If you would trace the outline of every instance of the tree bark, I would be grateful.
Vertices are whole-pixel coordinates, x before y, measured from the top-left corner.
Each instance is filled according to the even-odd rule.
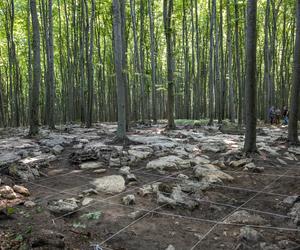
[[[244,150],[246,153],[257,152],[256,143],[256,44],[257,40],[256,33],[257,32],[256,27],[257,5],[257,0],[247,0],[247,19],[246,42],[246,76],[245,97],[246,119],[246,130],[245,137]]]
[[[126,137],[126,119],[125,86],[122,69],[122,58],[123,54],[122,49],[123,51],[122,44],[122,32],[121,17],[120,4],[119,0],[113,0],[113,20],[114,42],[114,53],[115,69],[116,75],[117,93],[118,115],[118,121],[117,138],[120,140],[124,140]]]
[[[299,143],[298,132],[298,118],[300,99],[299,100],[300,90],[300,0],[297,0],[296,15],[296,38],[294,52],[294,62],[293,77],[293,81],[291,95],[290,111],[289,118],[288,135],[288,139],[291,144],[295,144]]]
[[[174,67],[173,54],[172,28],[171,25],[172,21],[173,5],[173,0],[164,0],[163,5],[164,27],[167,46],[167,69],[168,91],[167,109],[168,123],[168,128],[170,129],[174,129],[175,127],[174,114],[174,70],[173,65]]]
[[[32,136],[38,134],[39,116],[39,92],[41,75],[40,54],[40,38],[39,25],[36,7],[36,0],[30,0],[31,15],[32,19],[33,41],[33,82],[31,90],[32,91],[31,95],[30,112],[30,124],[29,135]]]

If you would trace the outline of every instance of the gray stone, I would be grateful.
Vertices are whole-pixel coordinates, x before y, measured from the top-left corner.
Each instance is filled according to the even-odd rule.
[[[202,145],[201,150],[204,152],[218,153],[223,151],[226,150],[226,146],[213,143],[212,144],[208,144]]]
[[[98,170],[94,170],[93,173],[100,174],[104,173],[108,170],[106,169],[96,169]]]
[[[44,139],[40,140],[40,144],[51,148],[55,147],[57,145],[63,145],[67,143],[65,139],[66,138],[64,138],[60,136],[55,136],[53,137],[52,137],[48,139]]]
[[[82,205],[85,206],[89,204],[95,200],[93,198],[85,197],[82,201]]]
[[[283,160],[279,158],[276,159],[278,160],[280,164],[284,165],[288,165],[286,164],[288,163]]]
[[[192,193],[197,192],[207,190],[210,186],[212,184],[206,181],[201,180],[201,181],[188,180],[184,180],[180,185],[181,189],[185,192],[189,193],[194,192]]]
[[[80,169],[85,170],[98,169],[103,167],[103,163],[101,162],[87,162],[80,164]]]
[[[122,198],[122,201],[124,205],[131,205],[135,204],[135,196],[133,195],[126,195],[126,196]]]
[[[292,216],[293,221],[296,225],[300,225],[300,202],[298,202],[294,204],[292,208],[288,214],[291,218]]]
[[[174,246],[170,244],[171,245],[167,245],[169,246],[165,249],[168,250],[175,250],[175,247]]]
[[[300,155],[300,147],[290,147],[288,150],[288,152],[292,153],[296,155]]]
[[[128,214],[128,217],[134,220],[138,219],[145,215],[147,212],[147,211],[142,210],[139,210],[132,212]]]
[[[232,181],[233,179],[233,177],[229,175],[218,169],[218,168],[211,164],[204,164],[206,165],[195,166],[194,171],[194,173],[195,177],[199,178],[203,182],[208,182],[209,184],[220,183],[221,183],[226,180],[227,181]]]
[[[188,168],[190,167],[190,162],[182,159],[177,156],[173,155],[169,155],[169,156],[162,157],[152,161],[148,162],[148,163],[146,166],[147,169],[166,170],[178,170]]]
[[[230,162],[230,166],[237,168],[237,167],[241,167],[247,164],[252,162],[252,159],[248,158],[243,158],[245,159],[242,159],[235,161]]]
[[[61,199],[57,201],[50,201],[47,206],[47,207],[51,212],[59,214],[63,214],[75,212],[79,207],[78,205],[79,201],[74,198],[69,198],[71,199]]]
[[[15,185],[14,184],[13,189],[15,192],[25,196],[30,196],[30,192],[29,191],[26,187],[19,185]]]
[[[299,249],[300,247],[300,245],[298,243],[288,240],[282,240],[278,242],[278,246],[282,249]]]
[[[85,195],[97,195],[100,193],[96,190],[91,188],[83,191],[82,190],[82,194]]]
[[[261,234],[259,232],[252,228],[247,226],[240,228],[240,233],[239,237],[241,241],[246,241],[248,243],[256,243],[263,238]]]
[[[15,192],[11,187],[7,186],[4,186],[0,187],[0,198],[8,199],[10,200],[18,198],[17,194]]]
[[[72,148],[77,149],[82,149],[84,147],[82,143],[79,143],[72,146],[74,147]]]
[[[185,180],[189,179],[189,177],[188,176],[183,174],[179,174],[177,177],[178,179]]]
[[[159,192],[157,194],[157,203],[160,205],[166,205],[166,204],[172,207],[175,207],[176,205],[176,201],[174,199],[170,198]]]
[[[143,187],[138,190],[138,194],[143,197],[149,194],[156,193],[157,193],[159,189],[159,185],[161,184],[160,182],[156,182],[156,183],[144,185]]]
[[[195,201],[189,198],[188,195],[183,192],[179,186],[173,188],[170,198],[174,200],[175,200],[176,204],[179,205],[186,207],[191,210],[198,206],[198,203]]]
[[[139,160],[142,160],[147,158],[151,156],[153,152],[153,149],[149,147],[143,146],[144,147],[139,146],[141,147],[132,147],[130,148],[132,149],[128,150],[128,154],[131,156],[133,156]]]
[[[210,160],[204,157],[203,157],[198,156],[194,157],[190,160],[192,165],[195,166],[195,165],[208,164],[210,163]]]
[[[119,193],[125,190],[125,181],[123,177],[119,175],[110,175],[112,176],[107,176],[99,178],[94,179],[91,183],[94,185],[95,185],[96,190],[99,191],[107,193]]]
[[[264,167],[259,167],[255,165],[255,164],[251,162],[252,163],[249,163],[245,165],[243,170],[246,171],[258,173],[260,173],[264,171]]]
[[[53,153],[57,155],[57,154],[61,154],[64,149],[61,145],[57,145],[52,148]]]
[[[0,153],[0,166],[2,166],[14,163],[15,162],[16,162],[21,159],[21,156],[17,154],[14,152],[2,152],[4,153]]]
[[[137,180],[136,176],[133,174],[127,174],[126,179],[127,182],[136,182]]]
[[[290,196],[286,197],[283,201],[284,204],[289,205],[293,205],[295,202],[300,201],[300,196],[294,195],[296,196]]]
[[[266,224],[266,220],[261,217],[262,216],[257,215],[253,215],[244,210],[241,210],[234,212],[232,215],[225,220],[225,223],[236,223],[243,224],[258,225],[262,225]]]
[[[263,250],[280,250],[280,249],[277,245],[273,244],[268,244],[265,242],[263,242],[259,244],[260,249]]]
[[[125,167],[121,167],[119,170],[119,173],[123,175],[127,175],[130,174],[130,167],[128,166],[123,166]]]
[[[26,166],[11,166],[8,168],[9,174],[9,175],[13,176],[27,182],[28,181],[34,180],[35,178],[40,176],[38,168]]]
[[[32,201],[29,200],[29,201],[24,202],[24,206],[28,208],[31,208],[36,206],[36,203]]]

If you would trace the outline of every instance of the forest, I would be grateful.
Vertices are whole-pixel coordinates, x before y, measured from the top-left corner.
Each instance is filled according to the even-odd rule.
[[[300,0],[7,0],[1,0],[0,5],[0,249],[124,249],[128,250],[229,249],[241,250],[252,249],[300,249],[300,152],[299,131],[300,109]]]

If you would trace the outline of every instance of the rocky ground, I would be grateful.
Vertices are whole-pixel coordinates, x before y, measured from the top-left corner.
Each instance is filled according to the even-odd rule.
[[[246,157],[241,150],[244,138],[241,131],[223,128],[199,126],[183,126],[174,131],[166,131],[163,124],[150,127],[135,126],[129,134],[130,144],[125,146],[114,144],[116,124],[96,124],[91,130],[74,125],[60,127],[54,133],[42,128],[39,139],[26,139],[27,130],[23,129],[0,129],[0,249],[112,249],[117,250],[160,249],[164,250],[199,249],[260,249],[264,250],[283,249],[300,249],[300,147],[288,147],[286,143],[286,128],[270,127],[259,127],[257,141],[259,154]]]

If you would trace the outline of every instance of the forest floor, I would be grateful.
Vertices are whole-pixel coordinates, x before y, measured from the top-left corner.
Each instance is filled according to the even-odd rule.
[[[171,250],[196,249],[200,250],[231,249],[260,249],[264,250],[289,249],[300,249],[300,147],[290,147],[286,144],[287,128],[264,126],[258,128],[257,142],[259,153],[247,158],[241,151],[244,139],[242,132],[235,128],[196,126],[179,126],[175,131],[166,131],[163,124],[152,126],[135,126],[128,134],[131,144],[125,146],[113,144],[113,140],[116,128],[116,124],[102,123],[88,129],[75,125],[59,127],[54,133],[42,128],[39,138],[32,139],[26,138],[27,129],[1,129],[0,137],[0,249],[103,249],[125,250],[152,249]]]

